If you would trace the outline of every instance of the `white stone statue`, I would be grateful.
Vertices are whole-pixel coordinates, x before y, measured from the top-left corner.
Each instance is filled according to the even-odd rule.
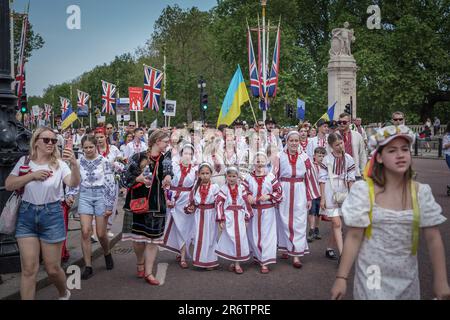
[[[331,57],[336,56],[352,56],[351,51],[351,42],[355,42],[356,38],[355,38],[353,29],[348,29],[350,23],[346,22],[344,24],[344,28],[336,28],[332,30],[331,48],[329,52]]]

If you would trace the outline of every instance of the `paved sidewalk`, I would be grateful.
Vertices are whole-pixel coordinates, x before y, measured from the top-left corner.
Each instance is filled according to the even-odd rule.
[[[67,244],[70,255],[69,260],[65,263],[62,264],[64,271],[71,265],[77,265],[83,268],[84,264],[81,246],[81,237],[80,224],[79,220],[69,219],[69,228]],[[12,273],[10,274],[2,274],[2,278],[3,282],[0,286],[0,300],[11,300],[20,299],[20,273]],[[115,218],[111,231],[114,233],[114,237],[109,239],[111,248],[118,242],[120,241],[122,235],[123,211],[121,208],[123,205],[124,198],[119,197],[118,214]],[[41,264],[37,277],[37,284],[36,291],[41,289],[51,284],[45,271],[43,264]],[[92,255],[93,261],[104,254],[99,242],[92,244]]]

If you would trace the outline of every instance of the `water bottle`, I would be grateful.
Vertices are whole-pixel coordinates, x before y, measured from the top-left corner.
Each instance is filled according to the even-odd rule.
[[[145,184],[147,188],[149,188],[151,187],[152,177],[152,173],[148,165],[144,168],[143,175],[145,180]]]

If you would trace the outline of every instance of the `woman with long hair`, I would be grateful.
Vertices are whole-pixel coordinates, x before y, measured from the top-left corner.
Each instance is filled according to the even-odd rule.
[[[411,300],[420,298],[420,288],[417,252],[419,248],[419,234],[421,230],[428,247],[433,275],[433,286],[435,297],[439,299],[450,299],[450,289],[447,277],[444,246],[438,226],[446,220],[442,214],[442,209],[433,197],[430,186],[413,181],[412,160],[410,147],[414,142],[415,135],[408,127],[401,125],[382,128],[369,141],[375,150],[364,174],[366,181],[359,181],[354,184],[342,207],[342,211],[345,223],[348,227],[341,261],[331,293],[332,299],[342,299],[345,295],[350,270],[356,258],[353,292],[354,299]]]
[[[15,236],[18,242],[21,259],[21,283],[20,292],[23,300],[34,299],[36,287],[36,279],[39,268],[39,256],[41,252],[44,264],[50,279],[57,288],[60,299],[69,299],[70,293],[66,287],[66,276],[60,264],[61,260],[62,243],[66,238],[65,225],[61,202],[63,198],[63,183],[71,187],[77,187],[80,182],[80,173],[77,161],[72,151],[67,149],[63,151],[63,162],[60,158],[60,153],[56,146],[57,140],[55,133],[50,128],[40,127],[34,133],[30,142],[30,157],[21,157],[4,183],[7,191],[23,189],[22,201],[18,213]]]
[[[137,259],[138,277],[144,278],[146,282],[152,285],[159,285],[159,282],[153,274],[153,268],[156,258],[158,250],[158,245],[163,244],[163,237],[166,221],[166,189],[170,188],[171,180],[173,175],[172,168],[168,163],[171,162],[170,153],[163,154],[166,150],[169,143],[169,135],[165,132],[161,130],[156,130],[150,135],[148,143],[149,145],[146,156],[148,164],[140,160],[146,157],[141,153],[134,156],[138,156],[132,161],[138,163],[138,165],[132,165],[129,170],[127,179],[130,187],[125,202],[124,209],[132,212],[132,220],[131,229],[129,233],[123,235],[123,240],[129,240],[133,241],[133,245]],[[145,198],[148,200],[148,210],[142,213],[135,211],[131,205],[131,200]]]

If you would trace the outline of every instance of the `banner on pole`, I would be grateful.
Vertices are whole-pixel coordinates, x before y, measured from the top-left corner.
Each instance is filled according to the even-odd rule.
[[[131,118],[130,114],[127,114],[123,115],[117,115],[116,120],[120,122],[129,121],[131,120]]]
[[[129,87],[129,95],[130,111],[143,111],[143,89],[140,87]]]
[[[127,98],[119,98],[121,99],[116,99],[116,115],[128,115],[130,111],[129,103],[129,99]]]
[[[39,105],[35,105],[33,106],[32,107],[32,111],[34,116],[37,117],[38,117],[40,113],[40,109]]]
[[[105,123],[106,121],[106,117],[104,116],[99,116],[101,117],[97,117],[97,123]]]
[[[176,113],[176,101],[172,100],[166,100],[165,102],[165,106],[164,115],[167,116],[171,117],[175,117]]]

